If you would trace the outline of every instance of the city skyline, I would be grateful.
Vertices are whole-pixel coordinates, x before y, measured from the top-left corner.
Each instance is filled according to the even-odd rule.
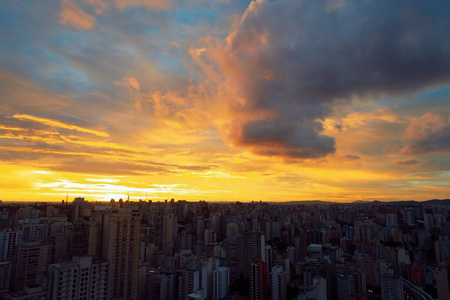
[[[340,0],[307,1],[287,0],[272,1],[206,0],[56,0],[52,1],[11,1],[0,4],[0,198],[4,201],[59,201],[66,198],[85,197],[91,201],[117,199],[181,199],[191,201],[272,201],[320,200],[336,202],[450,199],[450,59],[450,22],[447,15],[450,3],[443,1],[371,1],[359,2]]]

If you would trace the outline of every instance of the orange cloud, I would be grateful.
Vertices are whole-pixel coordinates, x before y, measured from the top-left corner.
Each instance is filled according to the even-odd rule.
[[[413,118],[406,130],[406,138],[407,136],[406,144],[402,151],[403,154],[414,155],[437,151],[438,152],[446,152],[450,151],[450,110],[443,109],[443,110],[426,113],[419,118]]]
[[[171,0],[115,0],[116,7],[121,10],[122,10],[128,7],[145,7],[151,10],[166,10],[170,8],[171,4]]]
[[[153,103],[154,112],[156,116],[161,117],[166,117],[175,114],[176,112],[186,108],[187,107],[187,103],[185,99],[171,92],[164,94],[159,91],[152,94],[151,98]]]
[[[122,77],[122,81],[113,80],[113,84],[117,86],[121,86],[125,87],[130,90],[133,90],[140,91],[140,85],[138,81],[135,78],[131,77]]]
[[[90,5],[93,6],[96,14],[98,15],[102,15],[109,7],[108,0],[85,0],[83,1],[86,5]]]
[[[13,127],[3,126],[5,125],[0,124],[0,130],[16,131],[25,131],[27,130],[23,128]]]
[[[45,125],[55,127],[67,129],[81,132],[88,133],[96,135],[100,137],[108,137],[109,135],[108,133],[94,130],[81,127],[74,125],[68,124],[58,121],[39,117],[23,114],[16,114],[12,117],[21,120],[27,120],[36,122],[41,123]]]
[[[87,30],[93,28],[95,24],[95,18],[82,10],[82,9],[76,6],[72,1],[68,0],[61,0],[61,4],[60,23],[67,26],[72,27],[76,29]]]
[[[438,131],[445,128],[445,127],[449,126],[450,122],[450,114],[437,113],[428,112],[418,118],[413,119],[406,130],[407,138],[410,139],[417,139],[424,138],[430,135],[434,132]]]

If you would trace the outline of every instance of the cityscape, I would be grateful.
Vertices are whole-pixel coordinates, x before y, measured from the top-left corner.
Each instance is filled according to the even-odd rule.
[[[450,300],[450,0],[38,0],[0,1],[0,299],[13,300],[73,299],[140,300],[289,300]]]
[[[194,202],[167,200],[161,202],[120,200],[107,202],[91,202],[79,197],[70,202],[63,200],[59,203],[3,203],[0,207],[0,294],[3,299],[278,299],[320,300],[393,299],[450,299],[450,241],[449,200],[432,200],[424,202],[358,202],[347,204],[314,201],[277,203],[257,202],[210,203],[203,201]]]

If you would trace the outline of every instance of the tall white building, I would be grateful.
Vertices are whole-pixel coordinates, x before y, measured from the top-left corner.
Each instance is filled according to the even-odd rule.
[[[47,299],[51,300],[58,299],[78,299],[82,300],[93,299],[107,299],[108,262],[93,262],[90,256],[84,257],[77,257],[72,261],[49,265],[49,271],[47,291]]]
[[[225,298],[228,293],[230,281],[230,269],[226,267],[221,266],[216,269],[216,270],[212,272],[212,298],[213,300],[217,300]]]
[[[277,265],[277,266],[272,267],[272,271],[270,274],[270,299],[277,300],[286,300],[287,298],[287,289],[286,276],[286,272],[284,271],[282,266]]]
[[[282,267],[285,272],[286,276],[286,283],[289,283],[291,279],[290,278],[290,272],[291,274],[290,267],[290,262],[289,258],[284,258],[280,257],[275,259],[274,260],[274,265],[278,265]]]

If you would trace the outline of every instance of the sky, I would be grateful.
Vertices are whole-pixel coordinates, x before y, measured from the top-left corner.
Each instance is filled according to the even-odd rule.
[[[58,0],[36,1],[14,0],[0,3],[0,199],[4,201],[59,201],[80,196],[92,201],[124,198],[149,200],[268,201],[318,200],[345,202],[360,200],[424,200],[450,197],[450,34],[450,1],[392,0],[255,0]]]

